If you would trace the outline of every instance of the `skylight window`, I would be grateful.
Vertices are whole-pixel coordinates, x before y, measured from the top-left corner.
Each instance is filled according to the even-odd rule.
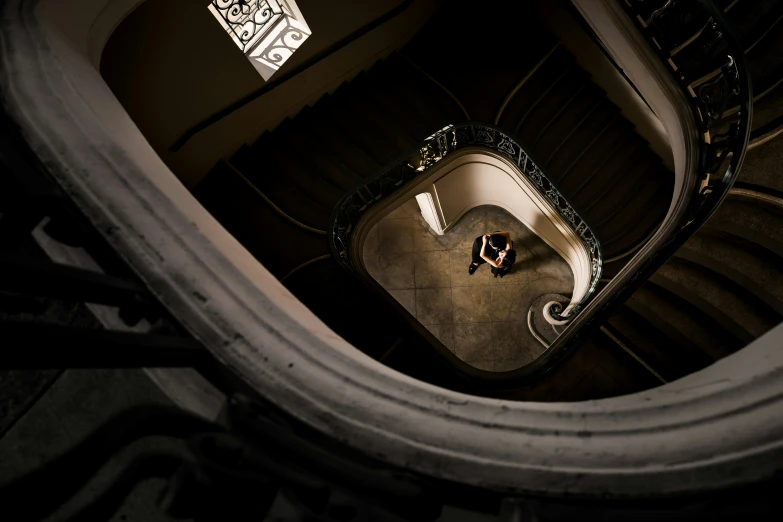
[[[265,80],[269,79],[293,54],[309,36],[311,32],[300,11],[293,0],[214,0],[209,4],[209,9],[233,41],[247,57]]]

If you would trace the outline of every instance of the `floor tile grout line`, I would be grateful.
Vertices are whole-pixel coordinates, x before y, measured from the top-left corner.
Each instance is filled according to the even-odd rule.
[[[494,369],[498,363],[497,352],[501,340],[495,335],[493,326],[502,323],[509,323],[510,307],[506,314],[505,321],[497,321],[493,316],[492,300],[490,296],[489,320],[478,322],[457,322],[455,317],[454,288],[461,288],[466,289],[480,287],[487,288],[491,297],[492,292],[503,289],[512,292],[515,296],[523,288],[540,279],[556,277],[555,274],[540,276],[535,279],[530,279],[531,275],[528,270],[524,270],[524,280],[512,283],[492,284],[498,282],[490,280],[487,273],[487,281],[478,280],[476,284],[455,284],[454,277],[456,273],[454,266],[458,257],[451,252],[470,251],[462,245],[466,237],[472,236],[474,232],[469,232],[476,227],[465,227],[459,239],[452,242],[450,247],[445,247],[439,238],[434,236],[430,230],[424,229],[440,248],[436,248],[432,250],[418,249],[417,243],[419,220],[407,208],[403,208],[404,213],[411,217],[386,217],[390,220],[411,219],[402,227],[395,227],[390,231],[407,233],[408,239],[405,243],[411,245],[410,250],[401,254],[412,254],[411,259],[413,263],[412,272],[414,298],[413,309],[417,320],[419,315],[418,298],[419,290],[441,290],[449,287],[451,322],[447,324],[451,327],[451,341],[455,341],[455,325],[468,324],[479,325],[477,324],[490,325],[491,333],[490,346],[492,350],[490,358],[480,360],[491,364]],[[416,263],[428,256],[426,254],[441,252],[447,257],[445,267],[450,271],[446,279],[448,284],[418,288],[421,276],[417,277]],[[531,260],[545,261],[542,257],[529,248],[525,248],[531,252]],[[477,221],[473,224],[483,225],[486,230],[490,226],[486,217]],[[384,254],[379,252],[376,261],[380,264],[380,257],[392,253]],[[378,244],[382,240],[378,230]],[[523,347],[514,342],[519,348]],[[449,232],[458,232],[456,229]],[[377,248],[381,249],[380,243]],[[463,290],[467,292],[472,290]]]

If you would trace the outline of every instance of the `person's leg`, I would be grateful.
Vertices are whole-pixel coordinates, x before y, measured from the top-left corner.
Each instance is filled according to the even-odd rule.
[[[476,270],[480,264],[487,263],[481,258],[480,253],[483,242],[480,236],[474,242],[471,255],[472,257],[472,262],[469,266],[469,274],[472,275]]]

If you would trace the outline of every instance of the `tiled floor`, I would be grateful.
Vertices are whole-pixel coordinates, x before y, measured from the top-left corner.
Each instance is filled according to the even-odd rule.
[[[553,250],[505,210],[492,206],[479,207],[466,213],[450,231],[441,237],[433,234],[422,218],[414,198],[407,202],[382,220],[374,227],[364,245],[364,261],[370,274],[413,315],[461,359],[477,368],[504,372],[532,362],[544,349],[531,335],[527,326],[527,311],[534,300],[543,294],[554,293],[569,295],[573,288],[573,276],[566,262]],[[472,243],[481,234],[498,230],[510,232],[517,252],[517,260],[511,273],[502,278],[493,278],[488,265],[481,265],[473,275],[468,274]]]

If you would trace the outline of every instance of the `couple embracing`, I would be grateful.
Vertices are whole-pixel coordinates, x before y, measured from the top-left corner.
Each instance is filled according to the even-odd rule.
[[[516,252],[513,248],[513,243],[509,232],[495,232],[477,237],[474,241],[472,249],[472,262],[468,269],[471,276],[478,268],[480,264],[487,263],[491,265],[492,272],[496,277],[500,276],[501,278],[509,272],[516,258]]]

